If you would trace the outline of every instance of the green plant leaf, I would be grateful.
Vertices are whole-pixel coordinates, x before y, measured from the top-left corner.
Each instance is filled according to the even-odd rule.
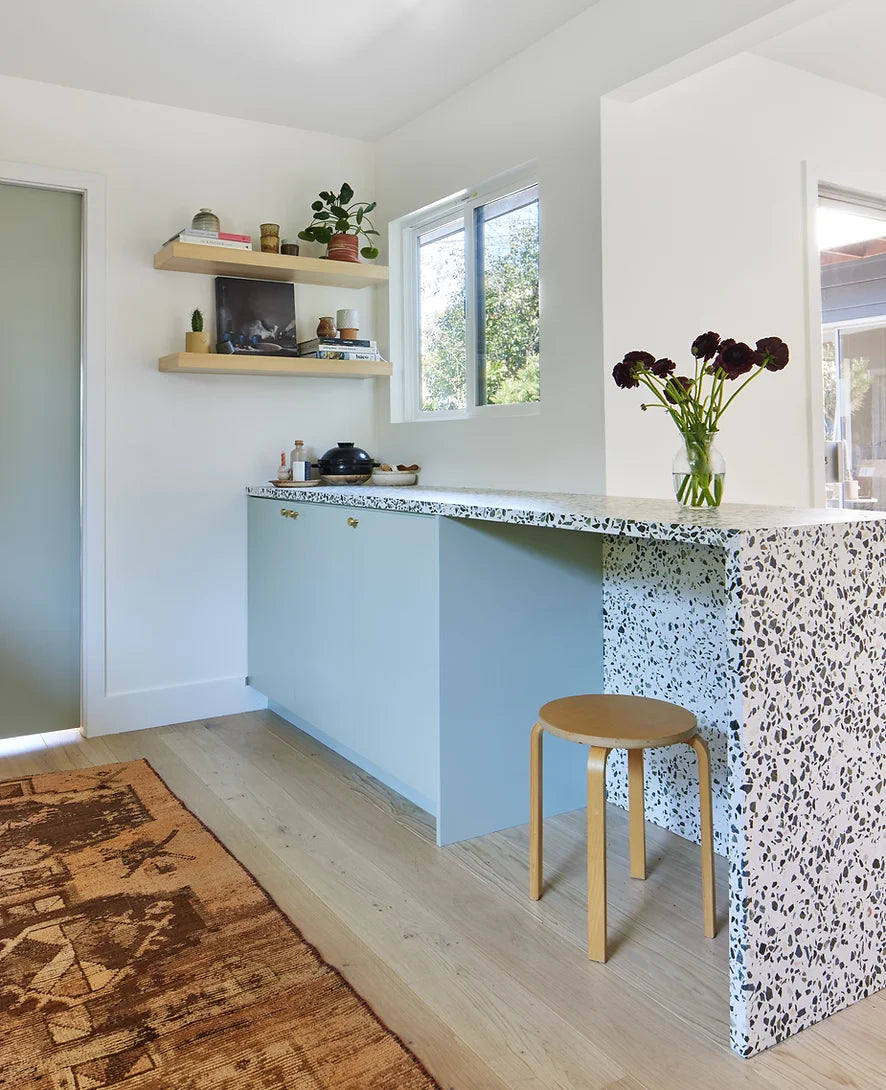
[[[322,200],[317,200],[312,203],[311,208],[315,211],[319,211],[323,209],[323,204]]]
[[[320,220],[326,220],[330,219],[330,213],[326,211],[318,211],[315,216],[315,219]]]
[[[352,199],[354,195],[354,192],[351,186],[347,183],[343,183],[341,190],[339,199],[340,203],[345,204],[349,203]]]
[[[339,204],[332,204],[330,207],[330,212],[338,218],[348,218],[348,211]]]
[[[322,191],[319,195],[322,199],[328,203],[335,199],[332,193],[328,191]]]
[[[379,256],[379,250],[374,247],[363,247],[360,252],[362,256],[369,260],[373,260]]]
[[[350,224],[348,218],[339,219],[336,223],[336,231],[339,233],[349,233]]]
[[[314,237],[316,241],[322,244],[327,244],[331,239],[334,232],[330,226],[316,228]]]
[[[362,209],[359,209],[356,214],[356,221],[358,225],[362,223],[363,218],[364,214]]]
[[[298,238],[308,241],[314,241],[314,231],[310,228],[306,229],[298,232]]]
[[[364,206],[363,210],[364,214],[368,214],[373,211],[376,207],[376,203],[374,201]]]

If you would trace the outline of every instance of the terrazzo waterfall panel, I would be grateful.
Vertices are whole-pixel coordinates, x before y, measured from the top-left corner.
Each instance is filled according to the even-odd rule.
[[[884,939],[886,932],[886,705],[886,530],[883,522],[860,522],[853,525],[762,531],[745,535],[741,552],[744,724],[742,729],[743,777],[736,795],[744,795],[743,889],[732,889],[732,904],[745,904],[743,949],[731,952],[743,981],[744,1010],[739,996],[733,995],[733,1049],[747,1057],[886,986]]]
[[[643,695],[668,700],[692,711],[698,718],[700,731],[710,748],[714,801],[715,848],[722,855],[730,854],[728,740],[735,732],[740,691],[736,663],[737,600],[727,576],[727,551],[721,548],[675,542],[605,536],[603,546],[604,688],[607,693]],[[679,745],[645,751],[646,819],[696,842],[700,840],[697,760],[690,746]],[[618,749],[610,754],[607,777],[608,801],[627,808],[626,752]]]

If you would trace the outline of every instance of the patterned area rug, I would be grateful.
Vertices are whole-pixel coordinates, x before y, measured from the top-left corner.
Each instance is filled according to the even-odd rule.
[[[114,1087],[141,1090],[436,1090],[437,1085],[397,1037],[384,1027],[333,967],[327,965],[213,835],[174,797],[145,761],[0,781],[0,1086],[5,1090],[88,1090]]]

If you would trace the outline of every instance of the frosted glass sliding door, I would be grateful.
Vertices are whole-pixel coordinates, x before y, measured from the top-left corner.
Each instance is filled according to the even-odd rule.
[[[81,195],[0,183],[0,738],[79,726],[80,592],[80,325],[81,303]]]

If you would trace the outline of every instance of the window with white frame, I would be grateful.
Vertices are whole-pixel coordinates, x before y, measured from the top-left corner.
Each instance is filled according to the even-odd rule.
[[[406,420],[459,418],[483,412],[533,411],[540,399],[539,344],[539,187],[523,172],[458,196],[404,218],[394,227],[399,233],[401,300],[392,310],[392,341],[397,342],[403,370],[401,418]]]

